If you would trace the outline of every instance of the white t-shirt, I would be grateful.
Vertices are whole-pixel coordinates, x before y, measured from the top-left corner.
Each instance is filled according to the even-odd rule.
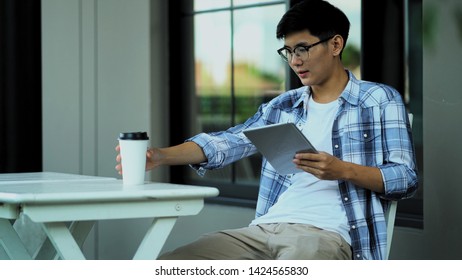
[[[266,214],[253,220],[250,225],[269,223],[294,223],[309,224],[322,229],[339,233],[350,245],[351,241],[349,234],[349,229],[346,214],[341,200],[337,180],[333,181],[321,180],[306,172],[293,174],[291,185],[279,198],[277,202],[269,210]],[[335,117],[339,107],[338,100],[325,104],[317,103],[310,98],[308,105],[308,115],[307,122],[302,131],[318,151],[322,151],[332,154],[332,128]]]

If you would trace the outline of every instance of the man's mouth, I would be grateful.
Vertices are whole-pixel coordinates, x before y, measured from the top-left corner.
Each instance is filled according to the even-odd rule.
[[[307,76],[309,72],[310,71],[298,71],[297,73],[299,77],[303,78]]]

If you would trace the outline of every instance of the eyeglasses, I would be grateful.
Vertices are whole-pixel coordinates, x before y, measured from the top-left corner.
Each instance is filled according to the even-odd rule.
[[[309,57],[309,50],[313,47],[317,45],[325,42],[333,38],[335,36],[332,36],[325,39],[319,41],[313,44],[306,46],[299,46],[295,47],[293,51],[289,48],[285,46],[285,47],[282,48],[277,50],[278,54],[287,62],[291,61],[293,57],[293,53],[298,58],[304,61],[308,59]]]

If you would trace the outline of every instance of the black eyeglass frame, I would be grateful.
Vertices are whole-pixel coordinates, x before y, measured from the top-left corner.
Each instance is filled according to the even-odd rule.
[[[282,53],[283,50],[287,50],[290,54],[290,61],[292,58],[293,54],[295,54],[297,48],[303,48],[308,53],[311,48],[319,44],[326,42],[335,37],[335,35],[328,37],[310,45],[306,46],[301,45],[294,48],[294,50],[292,50],[286,46],[283,47],[277,50],[278,54],[281,56],[284,61],[289,62],[289,57],[287,57],[284,55]]]

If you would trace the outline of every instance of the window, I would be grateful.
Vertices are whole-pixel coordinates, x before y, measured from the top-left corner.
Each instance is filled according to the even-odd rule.
[[[185,44],[191,55],[189,69],[195,75],[187,79],[189,87],[185,87],[191,105],[185,117],[189,125],[185,128],[188,132],[186,137],[202,132],[219,131],[244,121],[255,113],[259,105],[286,91],[286,81],[287,67],[276,51],[282,44],[275,37],[277,23],[286,9],[286,1],[235,1],[216,1],[196,0],[194,1],[183,1],[182,25],[187,27],[194,35],[188,38]],[[186,182],[217,186],[221,189],[221,196],[256,199],[261,165],[261,155],[254,155],[222,169],[210,171],[203,177],[199,177],[194,170],[187,167],[176,175]]]
[[[239,0],[182,0],[179,6],[169,10],[177,13],[170,16],[179,20],[174,20],[171,29],[174,34],[171,52],[175,54],[171,60],[170,67],[176,69],[176,65],[181,65],[180,72],[170,70],[172,78],[180,75],[183,84],[172,83],[172,93],[180,93],[183,105],[177,122],[172,123],[172,143],[181,143],[184,139],[201,132],[219,131],[244,121],[255,113],[259,105],[268,101],[288,89],[300,86],[297,79],[291,78],[291,70],[275,51],[284,43],[276,39],[275,33],[277,24],[287,8],[289,1]],[[200,177],[189,167],[172,167],[172,182],[187,183],[218,186],[222,197],[256,200],[262,157],[258,154],[218,170],[208,171],[204,177]],[[360,51],[360,0],[347,2],[338,0],[332,3],[343,9],[352,20],[352,31],[343,58],[348,68],[360,77],[359,57]],[[176,117],[179,106],[174,97],[171,107]]]

